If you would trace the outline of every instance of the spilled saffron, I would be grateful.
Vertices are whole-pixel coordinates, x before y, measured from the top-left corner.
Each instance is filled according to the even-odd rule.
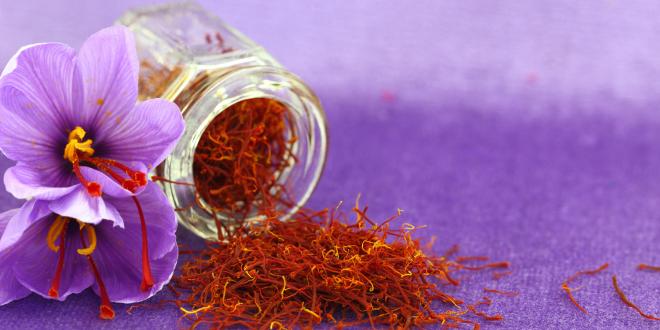
[[[492,293],[501,295],[509,297],[517,297],[520,293],[517,291],[507,291],[489,288],[483,288],[484,292]]]
[[[561,287],[567,294],[571,302],[581,311],[586,314],[589,314],[587,310],[580,304],[578,302],[573,295],[572,292],[573,289],[569,287],[570,283],[579,277],[585,275],[594,275],[608,268],[609,264],[605,263],[596,269],[592,270],[583,271],[579,271],[572,275],[567,279],[563,282]]]
[[[649,314],[647,314],[641,310],[638,306],[630,301],[626,296],[619,286],[617,280],[616,276],[613,276],[612,279],[613,286],[617,294],[622,301],[628,306],[633,309],[637,312],[643,317],[652,320],[660,321],[660,318]]]
[[[500,272],[494,272],[492,276],[492,277],[494,280],[498,280],[504,277],[511,275],[513,273],[510,271],[504,271]]]
[[[173,280],[178,297],[174,300],[192,329],[198,326],[217,328],[237,326],[252,328],[309,328],[324,322],[331,322],[338,328],[360,325],[404,327],[435,325],[454,328],[461,324],[478,325],[467,313],[486,321],[496,321],[504,319],[500,314],[490,315],[476,308],[480,305],[490,304],[490,299],[470,306],[446,292],[443,287],[461,285],[450,276],[465,270],[486,270],[490,268],[508,267],[508,263],[495,263],[478,266],[467,266],[450,258],[422,252],[420,242],[411,235],[418,227],[406,225],[394,230],[390,224],[378,225],[368,217],[365,210],[356,207],[356,220],[349,224],[345,214],[335,211],[301,211],[285,222],[274,216],[248,226],[244,233],[235,234],[223,242],[209,242],[206,247],[189,257]],[[470,258],[462,260],[479,261],[483,258]],[[442,307],[430,307],[440,302]]]
[[[660,266],[654,266],[646,264],[639,264],[637,268],[640,270],[656,271],[656,272],[660,271]]]

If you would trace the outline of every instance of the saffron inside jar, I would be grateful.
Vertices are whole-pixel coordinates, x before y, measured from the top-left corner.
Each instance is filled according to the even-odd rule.
[[[196,147],[193,159],[193,179],[200,202],[204,209],[213,215],[220,213],[238,220],[244,220],[252,214],[261,210],[277,208],[278,204],[289,206],[293,204],[287,193],[286,187],[280,183],[287,170],[296,161],[293,150],[297,137],[294,131],[289,128],[286,106],[275,100],[267,98],[254,98],[238,102],[228,107],[212,120],[203,133]]]

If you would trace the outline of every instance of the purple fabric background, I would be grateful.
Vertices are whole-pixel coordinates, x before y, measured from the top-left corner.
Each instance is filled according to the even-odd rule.
[[[223,2],[208,0],[201,3],[268,49],[290,69],[303,77],[318,93],[327,111],[331,130],[331,144],[327,170],[309,205],[313,207],[334,206],[339,200],[352,201],[360,191],[375,218],[384,218],[400,207],[406,211],[403,221],[430,226],[423,235],[438,235],[437,252],[457,242],[465,254],[484,254],[512,262],[514,275],[496,282],[485,276],[468,277],[457,292],[468,299],[478,299],[484,286],[522,292],[516,299],[498,298],[488,312],[504,314],[505,322],[483,324],[485,329],[580,328],[652,328],[660,325],[643,319],[616,298],[609,276],[617,274],[626,293],[649,313],[660,314],[660,274],[635,271],[638,262],[660,263],[660,181],[657,174],[660,167],[660,46],[660,3],[653,1],[480,1],[336,2],[263,1]],[[0,62],[5,63],[21,45],[43,41],[59,41],[78,46],[89,34],[112,23],[124,10],[149,1],[49,1],[23,0],[0,3]],[[98,300],[90,291],[59,303],[33,296],[0,308],[0,328],[174,328],[178,313],[174,307],[126,314],[124,306],[117,305],[118,316],[112,323],[97,320]],[[578,281],[575,286],[585,286],[574,294],[592,314],[584,316],[568,300],[560,288],[562,280],[579,269],[594,268],[608,260],[612,267],[603,275]],[[0,198],[0,212],[20,204],[4,193]],[[179,242],[198,242],[192,235],[180,229]],[[11,164],[0,158],[0,170]]]

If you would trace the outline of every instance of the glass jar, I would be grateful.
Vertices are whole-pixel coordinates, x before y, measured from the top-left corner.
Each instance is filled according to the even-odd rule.
[[[292,153],[289,165],[277,175],[277,183],[286,189],[292,203],[280,203],[276,208],[288,216],[296,212],[308,200],[321,175],[326,157],[327,143],[327,132],[325,115],[316,96],[299,78],[285,69],[262,48],[192,1],[141,8],[127,12],[117,21],[134,31],[140,62],[140,99],[164,98],[179,104],[186,126],[184,134],[172,153],[156,170],[156,174],[173,182],[161,182],[166,194],[177,210],[179,222],[203,239],[215,239],[219,238],[217,220],[230,227],[235,224],[234,214],[222,213],[212,216],[205,208],[206,201],[196,196],[196,187],[187,183],[195,182],[193,165],[196,149],[203,134],[214,118],[233,105],[252,99],[269,99],[278,102],[286,109],[286,135],[295,137],[290,147]],[[254,209],[246,216],[246,221],[259,221],[259,216]]]

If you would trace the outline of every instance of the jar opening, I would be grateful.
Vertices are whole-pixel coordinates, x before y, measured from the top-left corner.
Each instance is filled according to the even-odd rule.
[[[296,162],[295,148],[299,136],[292,125],[290,111],[283,103],[271,98],[250,98],[232,104],[217,115],[204,130],[195,149],[193,157],[193,179],[201,205],[207,212],[238,221],[247,219],[259,214],[261,210],[288,209],[295,204],[286,185],[286,177]]]
[[[229,70],[203,71],[201,78],[194,70],[184,77],[192,77],[175,86],[180,92],[176,93],[175,101],[181,108],[187,127],[171,155],[157,168],[157,175],[168,180],[162,182],[165,193],[176,209],[180,223],[203,238],[222,240],[226,233],[241,227],[242,222],[258,222],[266,216],[278,216],[285,220],[300,209],[310,197],[322,173],[327,151],[327,133],[325,116],[316,96],[299,78],[280,68],[269,66],[253,66]]]

